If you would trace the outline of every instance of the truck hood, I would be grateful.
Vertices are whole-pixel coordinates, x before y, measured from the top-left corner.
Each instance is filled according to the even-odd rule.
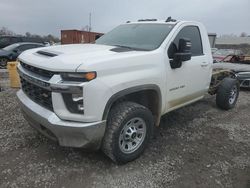
[[[138,51],[132,51],[128,49],[119,52],[111,50],[118,47],[104,45],[92,44],[74,44],[72,45],[63,45],[47,47],[39,48],[28,50],[22,53],[18,58],[19,60],[32,66],[38,67],[42,69],[53,71],[61,72],[65,71],[70,72],[77,71],[78,67],[85,67],[86,69],[91,68],[91,64],[97,61],[101,61],[103,59],[107,60],[108,59],[112,59],[115,57],[120,56],[125,54],[127,56],[138,53],[143,53]]]

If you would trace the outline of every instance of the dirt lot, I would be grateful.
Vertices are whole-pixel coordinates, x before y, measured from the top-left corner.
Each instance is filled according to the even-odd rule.
[[[216,108],[214,97],[208,96],[201,101],[195,104],[173,112],[162,118],[161,127],[157,129],[155,137],[149,147],[139,159],[122,166],[118,166],[114,164],[100,152],[92,153],[77,149],[63,148],[45,138],[32,129],[22,117],[15,95],[15,90],[0,92],[0,115],[1,119],[0,128],[0,187],[71,187],[75,188],[82,187],[169,187],[223,187],[250,188],[250,91],[244,91],[240,93],[239,103],[235,109],[225,112]]]

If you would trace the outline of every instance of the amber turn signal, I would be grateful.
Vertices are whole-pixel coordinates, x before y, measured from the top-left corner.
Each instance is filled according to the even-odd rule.
[[[96,77],[96,72],[89,72],[85,74],[85,78],[89,81],[95,79]]]

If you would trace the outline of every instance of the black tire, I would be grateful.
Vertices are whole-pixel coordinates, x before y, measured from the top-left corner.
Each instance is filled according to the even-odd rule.
[[[219,87],[218,88],[216,98],[216,103],[218,107],[224,110],[228,110],[234,108],[234,107],[236,104],[239,94],[239,84],[237,80],[232,78],[224,78],[221,83]]]
[[[6,68],[7,67],[8,59],[3,57],[4,58],[0,58],[0,68]]]
[[[139,104],[131,102],[122,102],[112,107],[107,120],[107,125],[105,135],[103,141],[102,147],[102,151],[110,158],[115,162],[119,164],[123,164],[136,159],[142,154],[146,147],[152,135],[153,131],[153,117],[151,111],[145,107]],[[126,128],[131,125],[128,123],[133,121],[138,119],[143,120],[143,126],[147,128],[143,137],[144,138],[135,150],[130,153],[126,153],[122,148],[127,149],[124,145],[128,142],[124,140],[125,144],[121,144],[123,141],[119,139],[124,138],[120,135],[127,134]],[[131,147],[134,147],[133,141]],[[131,139],[133,139],[132,137],[131,135]],[[137,127],[136,130],[137,132]]]

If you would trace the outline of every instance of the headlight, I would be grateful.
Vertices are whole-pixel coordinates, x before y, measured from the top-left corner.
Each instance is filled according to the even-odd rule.
[[[64,81],[70,81],[83,82],[90,81],[96,78],[97,75],[95,71],[91,72],[79,73],[61,73],[61,76]]]

